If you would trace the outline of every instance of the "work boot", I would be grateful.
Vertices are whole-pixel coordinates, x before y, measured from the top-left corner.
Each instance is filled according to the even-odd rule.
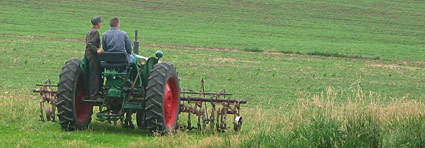
[[[98,102],[102,102],[103,100],[103,98],[101,97],[97,97],[96,100]]]

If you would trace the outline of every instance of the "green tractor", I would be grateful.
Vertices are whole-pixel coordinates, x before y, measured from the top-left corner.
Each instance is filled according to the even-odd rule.
[[[245,100],[231,99],[232,94],[227,92],[223,89],[217,92],[204,92],[204,81],[202,78],[200,92],[196,91],[180,88],[178,74],[176,68],[170,63],[158,61],[163,55],[162,51],[157,51],[154,57],[149,58],[138,55],[139,43],[137,40],[137,29],[136,31],[133,56],[135,60],[131,63],[127,63],[127,57],[126,53],[116,52],[104,52],[99,55],[100,66],[103,71],[101,74],[100,89],[101,99],[93,98],[89,98],[88,77],[88,63],[86,59],[73,58],[67,61],[63,67],[59,77],[59,84],[50,84],[50,79],[43,84],[36,84],[36,86],[42,86],[42,88],[33,90],[33,92],[39,93],[42,99],[40,101],[40,117],[43,122],[45,112],[48,122],[51,118],[55,122],[55,113],[59,118],[59,123],[64,131],[82,130],[87,128],[92,119],[93,109],[96,105],[99,110],[95,115],[97,120],[102,122],[115,123],[120,122],[124,128],[134,128],[132,119],[132,115],[136,113],[136,120],[137,126],[141,129],[147,129],[152,134],[158,134],[162,135],[174,132],[178,128],[183,129],[204,129],[208,128],[215,129],[221,133],[229,129],[228,122],[229,115],[233,115],[233,126],[235,131],[241,130],[242,122],[242,117],[240,113],[240,105],[248,102]],[[187,125],[178,125],[177,120],[180,113],[187,113]],[[197,127],[192,126],[191,118],[197,120]],[[208,109],[209,105],[213,109]]]
[[[133,63],[128,63],[126,57],[126,53],[116,52],[104,52],[99,55],[100,67],[104,70],[101,75],[101,87],[100,92],[103,99],[97,100],[88,96],[88,62],[84,59],[73,58],[66,62],[62,69],[59,79],[57,95],[57,103],[59,122],[63,130],[70,131],[78,129],[81,130],[87,128],[92,119],[93,107],[98,106],[99,110],[96,114],[97,120],[111,123],[122,122],[124,127],[129,127],[134,128],[131,118],[132,113],[136,113],[137,122],[138,128],[147,129],[152,133],[156,132],[162,134],[173,132],[177,127],[177,123],[180,105],[180,97],[179,78],[176,69],[172,64],[158,61],[163,55],[162,51],[157,51],[154,57],[149,58],[137,55],[138,49],[137,34],[135,43],[134,41],[135,50],[133,55],[135,59]]]

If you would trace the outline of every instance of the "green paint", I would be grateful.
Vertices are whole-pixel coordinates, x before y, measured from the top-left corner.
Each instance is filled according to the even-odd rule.
[[[150,74],[150,72],[153,68],[153,67],[157,62],[158,64],[158,59],[154,57],[152,57],[148,59],[146,64],[147,65],[143,66],[142,73],[142,77],[143,87],[145,87],[146,88],[148,83],[148,79]]]
[[[163,52],[161,51],[156,51],[155,53],[155,57],[156,56],[158,60],[163,57]]]
[[[107,95],[107,97],[113,97],[120,98],[122,95],[121,96],[122,92],[120,90],[114,87],[110,87],[112,88],[109,88],[107,92],[108,92]]]
[[[83,58],[80,64],[80,68],[84,78],[84,84],[85,90],[87,94],[90,94],[89,89],[90,91],[89,86],[89,82],[88,78],[89,80],[88,65],[88,60],[85,58]],[[90,99],[90,97],[89,95],[87,99]]]

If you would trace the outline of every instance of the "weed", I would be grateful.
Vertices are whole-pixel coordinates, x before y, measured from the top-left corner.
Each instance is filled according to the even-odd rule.
[[[333,53],[321,52],[316,51],[312,52],[309,52],[306,54],[311,55],[315,55],[329,57],[347,57],[349,56],[338,53]]]
[[[280,53],[288,54],[292,54],[297,53],[297,54],[299,53],[288,50],[279,50]]]
[[[416,116],[409,119],[405,121],[400,121],[403,123],[399,124],[390,131],[389,130],[388,137],[384,138],[387,142],[384,147],[411,147],[420,148],[425,147],[425,117],[421,115],[420,116]]]

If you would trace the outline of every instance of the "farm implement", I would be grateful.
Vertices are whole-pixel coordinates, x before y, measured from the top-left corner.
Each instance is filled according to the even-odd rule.
[[[41,97],[40,104],[40,119],[41,121],[45,121],[44,114],[46,115],[46,120],[55,122],[55,114],[57,99],[56,95],[57,91],[56,89],[57,85],[55,84],[51,84],[51,82],[48,78],[43,84],[37,84],[35,85],[42,88],[37,89],[33,89],[34,94],[35,93],[39,93]]]
[[[100,80],[101,84],[99,94],[100,98],[92,98],[87,94],[90,94],[88,74],[90,70],[87,59],[72,58],[65,63],[60,74],[58,84],[50,84],[49,80],[42,84],[36,84],[41,88],[32,90],[41,94],[40,108],[41,112],[40,117],[43,122],[45,113],[48,120],[55,121],[55,112],[57,109],[57,115],[62,129],[66,131],[79,130],[86,129],[91,121],[94,107],[99,110],[95,114],[97,120],[104,122],[116,124],[119,122],[124,128],[135,128],[132,118],[135,113],[137,126],[142,129],[146,129],[152,134],[167,134],[176,131],[176,129],[206,129],[207,127],[222,132],[231,128],[228,126],[229,118],[233,118],[233,129],[237,131],[241,130],[242,122],[242,117],[240,113],[240,105],[248,102],[244,100],[231,99],[232,94],[227,92],[223,89],[217,92],[204,92],[204,80],[201,81],[201,88],[199,92],[184,89],[179,86],[179,79],[177,71],[173,64],[159,61],[164,54],[160,51],[155,52],[155,57],[145,57],[138,55],[139,49],[139,43],[137,39],[137,29],[134,44],[134,50],[132,54],[135,60],[129,64],[127,60],[127,54],[122,52],[103,52],[98,57],[102,71]],[[183,117],[183,113],[187,113],[187,125],[178,125],[179,115]],[[197,120],[196,127],[192,126],[192,119]],[[44,104],[50,104],[46,108]]]
[[[242,117],[240,114],[240,104],[245,104],[248,102],[245,100],[241,100],[231,99],[227,96],[233,95],[230,93],[226,93],[224,88],[217,92],[204,92],[204,81],[202,78],[201,83],[201,87],[199,93],[192,90],[188,90],[182,89],[183,96],[179,97],[182,102],[181,106],[180,111],[188,114],[187,126],[183,126],[188,129],[193,129],[191,118],[192,115],[195,115],[197,120],[197,129],[203,129],[207,128],[207,124],[209,124],[211,129],[214,129],[214,125],[218,131],[224,131],[228,129],[227,125],[227,121],[228,115],[233,115],[233,126],[235,131],[240,131],[242,124]],[[213,108],[210,111],[208,108],[209,105]],[[215,106],[219,106],[218,108]]]

